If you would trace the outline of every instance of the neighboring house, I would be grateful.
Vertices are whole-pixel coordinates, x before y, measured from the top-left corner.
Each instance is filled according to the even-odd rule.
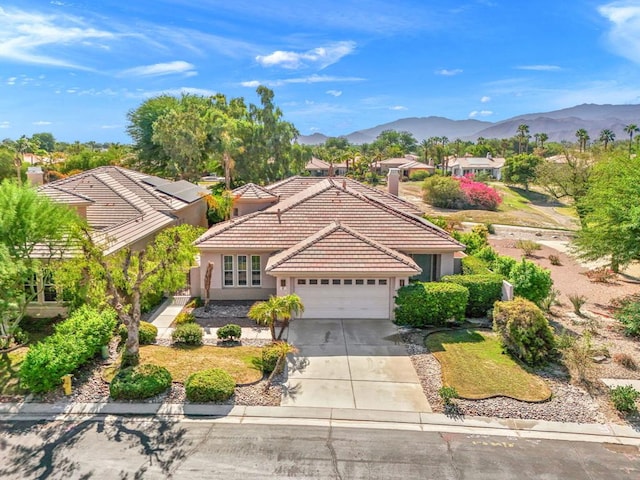
[[[312,156],[310,161],[306,164],[305,169],[311,177],[324,177],[345,175],[347,172],[347,165],[343,162],[331,164],[330,163]]]
[[[72,207],[84,218],[92,229],[94,240],[104,246],[107,256],[127,246],[135,250],[144,248],[163,229],[184,223],[207,227],[205,194],[209,194],[208,190],[186,181],[173,181],[114,166],[107,166],[94,169],[63,179],[39,186],[38,191],[55,201]],[[28,311],[30,315],[52,316],[65,313],[64,307],[60,302],[51,279],[39,279],[35,281],[44,283],[40,297],[29,305]],[[35,170],[31,172],[30,179],[35,184],[42,183],[42,173]]]
[[[481,173],[485,173],[497,180],[501,179],[502,169],[506,160],[501,157],[492,157],[490,153],[485,157],[475,157],[468,155],[461,157],[457,157],[453,156],[449,158],[447,170],[454,176],[462,176],[470,174],[476,175]]]
[[[200,251],[200,266],[192,269],[192,292],[204,298],[205,274],[211,263],[211,279],[209,298],[213,300],[261,300],[273,295],[299,294],[305,307],[304,318],[392,318],[396,291],[412,279],[431,281],[454,272],[454,254],[464,250],[464,246],[455,240],[446,232],[420,217],[421,213],[415,206],[393,195],[346,178],[292,177],[264,188],[278,197],[279,201],[271,203],[272,199],[264,198],[264,209],[215,225],[194,243]],[[389,180],[389,185],[398,185],[396,178]],[[237,203],[243,204],[243,196],[238,196]]]
[[[386,175],[391,168],[399,168],[404,165],[410,162],[418,162],[418,156],[412,154],[408,154],[403,157],[394,158],[390,158],[376,162],[374,167],[377,169],[378,173]]]
[[[408,178],[414,173],[424,171],[431,173],[435,172],[435,168],[433,165],[429,165],[416,160],[411,160],[402,164],[397,167],[399,170],[402,177]]]

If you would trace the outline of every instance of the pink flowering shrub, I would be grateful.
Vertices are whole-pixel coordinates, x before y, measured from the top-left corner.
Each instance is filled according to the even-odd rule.
[[[461,189],[465,196],[465,202],[468,206],[468,208],[477,209],[490,210],[495,211],[503,200],[497,191],[484,183],[473,181],[473,174],[458,178]]]

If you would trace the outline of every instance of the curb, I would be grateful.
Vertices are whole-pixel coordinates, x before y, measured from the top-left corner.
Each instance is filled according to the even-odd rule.
[[[306,425],[354,428],[371,428],[504,436],[509,437],[623,444],[640,447],[640,428],[609,423],[605,424],[585,424],[544,421],[479,417],[452,418],[443,414],[422,412],[405,412],[327,408],[216,405],[203,404],[137,403],[105,403],[10,403],[0,404],[0,419],[22,421],[40,419],[68,421],[81,416],[101,417],[109,415],[155,417],[159,419],[172,418],[197,421],[206,419],[228,423],[295,425]]]

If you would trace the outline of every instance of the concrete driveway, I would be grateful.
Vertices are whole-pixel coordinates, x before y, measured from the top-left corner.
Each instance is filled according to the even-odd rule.
[[[292,406],[430,412],[431,408],[423,392],[414,368],[404,346],[399,340],[397,327],[388,320],[295,320],[290,324],[288,340],[300,350],[290,357],[288,364],[288,380],[285,386],[281,405]]]

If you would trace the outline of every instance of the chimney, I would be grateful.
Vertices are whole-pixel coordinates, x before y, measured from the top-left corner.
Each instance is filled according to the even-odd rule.
[[[387,180],[388,192],[389,193],[395,196],[398,196],[399,190],[400,172],[398,168],[390,168],[388,174]]]
[[[40,166],[31,166],[33,167],[28,167],[27,172],[27,178],[29,182],[32,186],[41,186],[44,182],[44,173]]]
[[[489,151],[486,155],[486,158],[490,160],[493,160],[492,155]]]

